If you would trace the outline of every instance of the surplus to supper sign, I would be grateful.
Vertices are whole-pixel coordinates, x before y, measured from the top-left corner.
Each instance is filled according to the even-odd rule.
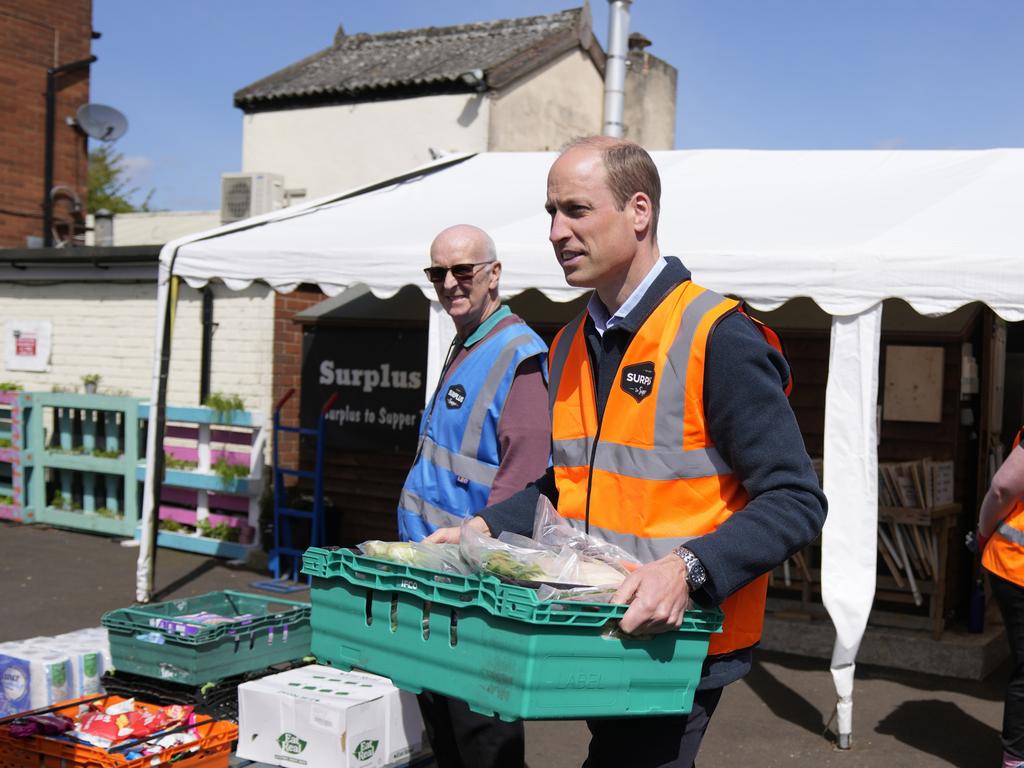
[[[326,423],[326,443],[332,447],[363,452],[396,453],[415,451],[419,421],[424,401],[426,331],[417,330],[335,327],[313,327],[305,333],[301,393],[301,422],[304,427],[315,427],[322,407],[333,393],[339,396],[328,413]]]

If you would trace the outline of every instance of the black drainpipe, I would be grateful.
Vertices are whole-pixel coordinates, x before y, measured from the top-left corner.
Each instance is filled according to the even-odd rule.
[[[45,247],[53,247],[53,204],[51,192],[53,186],[54,162],[54,138],[55,128],[54,123],[56,107],[56,80],[57,76],[73,70],[85,68],[98,59],[94,55],[88,58],[47,69],[45,131],[44,187],[43,210],[43,243]]]
[[[202,329],[200,383],[199,402],[204,404],[210,393],[211,370],[212,364],[212,347],[213,335],[216,324],[213,319],[214,315],[214,299],[212,286],[208,284],[201,289],[202,303]]]

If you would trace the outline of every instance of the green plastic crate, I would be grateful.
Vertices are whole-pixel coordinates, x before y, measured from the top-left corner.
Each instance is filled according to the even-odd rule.
[[[720,611],[688,611],[680,630],[636,639],[614,632],[615,619],[625,612],[625,606],[571,602],[540,603],[532,590],[503,584],[494,578],[456,577],[454,591],[448,590],[448,574],[323,550],[308,550],[304,572],[314,572],[312,591],[313,652],[321,661],[345,668],[355,667],[390,677],[398,687],[414,692],[430,690],[467,701],[472,710],[504,719],[569,719],[615,716],[689,713],[711,633],[721,629]],[[423,596],[435,589],[440,601]],[[462,599],[475,590],[473,600]]]
[[[329,578],[341,576],[354,583],[377,589],[399,590],[415,594],[426,600],[453,606],[460,606],[476,602],[479,597],[481,579],[475,575],[451,573],[374,558],[359,554],[353,550],[340,548],[331,549],[312,547],[304,552],[302,562],[302,573],[316,577]]]
[[[309,604],[272,597],[232,591],[220,591],[194,597],[110,611],[102,617],[102,624],[107,628],[113,665],[117,670],[153,678],[191,685],[200,685],[310,655],[312,635]],[[229,623],[208,625],[180,618],[203,612],[227,616],[248,616]]]

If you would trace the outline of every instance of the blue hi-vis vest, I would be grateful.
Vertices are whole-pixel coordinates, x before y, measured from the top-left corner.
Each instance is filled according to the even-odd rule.
[[[547,377],[546,344],[523,322],[506,327],[475,345],[450,377],[441,384],[421,419],[417,457],[407,477],[398,505],[398,527],[402,541],[419,541],[438,528],[457,525],[486,506],[492,484],[500,463],[498,423],[518,365],[528,358],[539,357],[545,381]]]

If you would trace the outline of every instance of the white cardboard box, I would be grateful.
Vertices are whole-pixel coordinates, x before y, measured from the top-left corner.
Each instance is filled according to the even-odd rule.
[[[425,748],[425,737],[415,697],[394,687],[386,678],[364,673],[346,672],[323,666],[306,666],[239,685],[239,735],[237,755],[250,760],[290,767],[375,768],[404,763]]]

